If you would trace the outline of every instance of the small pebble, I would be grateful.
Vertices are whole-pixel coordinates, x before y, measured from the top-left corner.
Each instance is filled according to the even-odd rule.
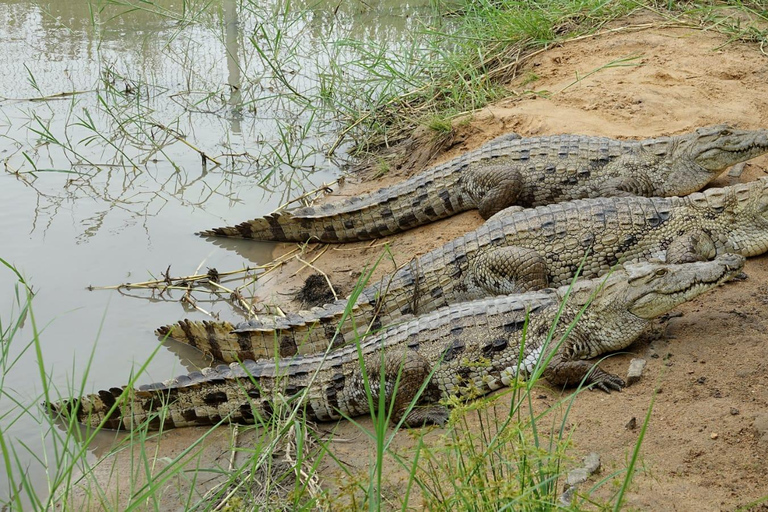
[[[598,453],[594,452],[590,452],[584,459],[584,467],[575,469],[569,472],[566,478],[565,490],[560,497],[560,503],[565,506],[570,506],[575,492],[578,485],[584,482],[594,473],[600,469],[600,457]]]
[[[710,438],[713,440],[717,439],[718,438],[718,434],[713,432],[713,433],[710,434]]]
[[[596,472],[600,469],[600,455],[596,452],[591,452],[583,459],[585,466],[584,466],[588,473],[592,474]]]
[[[739,409],[735,408],[736,407],[731,407],[730,410],[730,414],[736,416],[734,415],[739,415],[740,412]]]
[[[636,428],[637,424],[637,422],[636,417],[632,417],[629,421],[625,426],[625,428],[629,430],[633,430]]]
[[[727,174],[729,177],[733,177],[737,178],[741,176],[745,168],[746,164],[746,162],[740,162],[731,167]]]
[[[589,476],[587,469],[582,467],[573,470],[568,473],[566,480],[566,485],[569,487],[574,487],[581,483],[585,482]]]
[[[630,362],[629,368],[626,381],[628,386],[629,386],[640,380],[643,371],[646,364],[646,360],[641,358],[633,358]]]

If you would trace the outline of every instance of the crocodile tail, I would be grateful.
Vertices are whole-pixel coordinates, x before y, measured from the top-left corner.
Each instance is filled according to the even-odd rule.
[[[88,395],[77,399],[65,400],[48,404],[49,411],[66,419],[73,419],[79,423],[94,427],[100,427],[116,430],[125,427],[123,413],[119,408],[111,411],[112,405],[116,402],[116,398],[122,395],[124,388],[112,388],[108,390],[103,390],[95,394]]]
[[[220,236],[270,241],[293,242],[317,241],[327,243],[339,243],[373,239],[397,233],[444,218],[475,207],[472,201],[463,191],[460,172],[453,171],[443,165],[391,187],[381,189],[373,193],[315,207],[306,207],[287,212],[276,213],[244,222],[234,226],[216,228],[199,232],[199,236]]]
[[[162,383],[144,385],[137,389],[129,388],[114,388],[78,398],[49,404],[53,413],[89,426],[117,430],[134,430],[145,424],[150,431],[179,427],[217,424],[222,421],[237,423],[254,423],[254,410],[260,411],[259,388],[251,378],[252,372],[258,372],[258,363],[248,361],[236,368],[224,365],[180,376]]]
[[[305,216],[295,212],[277,213],[243,222],[235,226],[221,227],[198,232],[198,236],[229,237],[267,241],[290,242],[303,242],[342,243],[375,239],[408,230],[448,216],[454,212],[434,214],[434,209],[429,210],[429,215],[412,207],[409,212],[396,215],[386,204],[379,207],[370,207],[359,211],[336,213],[319,216]]]
[[[283,242],[299,242],[313,240],[325,242],[329,235],[334,235],[334,242],[339,241],[335,228],[330,233],[325,230],[319,230],[315,224],[324,222],[328,218],[315,218],[295,217],[292,213],[286,212],[282,213],[274,213],[267,216],[246,221],[233,226],[219,227],[201,231],[195,234],[205,237],[224,237]],[[322,239],[317,236],[318,231],[322,231]]]
[[[322,307],[298,314],[244,322],[234,326],[227,322],[183,320],[175,324],[158,328],[155,333],[161,337],[168,337],[195,347],[221,361],[232,362],[250,359],[256,360],[324,352],[329,346],[336,348],[353,340],[358,333],[362,334],[373,319],[373,307],[365,301],[359,301],[345,322],[340,325],[347,305],[346,300],[340,300]],[[377,329],[381,324],[375,321],[372,326]]]
[[[51,412],[67,420],[72,420],[90,427],[114,430],[135,430],[145,424],[149,430],[157,430],[185,426],[206,425],[215,424],[214,416],[205,405],[204,401],[200,399],[201,414],[193,407],[187,407],[176,399],[182,388],[157,390],[143,389],[134,389],[123,387],[104,390],[77,398],[49,404]],[[188,396],[191,388],[180,393]]]
[[[174,324],[160,327],[155,331],[156,335],[162,338],[169,338],[195,347],[205,353],[210,354],[217,358],[221,355],[220,345],[224,344],[229,346],[237,344],[237,335],[233,334],[234,325],[225,321],[193,321],[184,319]]]
[[[161,327],[155,331],[158,336],[171,338],[195,347],[219,361],[232,362],[248,359],[268,359],[276,357],[285,357],[317,351],[324,351],[331,341],[336,329],[332,325],[330,331],[319,325],[320,320],[292,315],[284,322],[277,323],[268,321],[262,322],[255,321],[247,322],[234,326],[227,322],[199,321],[183,320],[175,324]]]

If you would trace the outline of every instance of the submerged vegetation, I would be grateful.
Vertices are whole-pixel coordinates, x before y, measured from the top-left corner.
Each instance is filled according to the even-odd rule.
[[[724,31],[733,40],[759,41],[761,50],[768,37],[768,11],[763,2],[698,2],[599,0],[433,2],[408,19],[396,43],[385,34],[345,31],[348,22],[369,8],[356,2],[317,5],[300,2],[89,0],[89,23],[99,38],[99,80],[92,88],[63,91],[46,90],[34,66],[24,65],[30,97],[1,99],[23,102],[14,116],[22,116],[28,137],[9,132],[2,136],[13,150],[2,157],[5,171],[37,190],[45,173],[66,173],[65,190],[39,190],[53,211],[70,201],[96,198],[129,211],[135,220],[158,214],[171,199],[201,207],[212,196],[224,198],[222,209],[241,202],[238,188],[258,186],[278,192],[280,205],[305,191],[318,167],[334,167],[335,157],[363,156],[408,139],[416,126],[426,126],[437,138],[449,135],[456,119],[504,96],[556,94],[535,88],[538,77],[525,63],[548,47],[610,31],[648,29],[653,23],[608,23],[636,11],[654,11],[669,25]],[[210,429],[173,458],[157,458],[159,437],[144,427],[120,437],[52,419],[39,404],[85,393],[90,362],[81,378],[58,390],[41,342],[47,334],[35,321],[33,288],[20,269],[0,258],[0,270],[14,280],[12,288],[0,290],[14,306],[0,313],[0,398],[11,407],[0,409],[0,449],[8,488],[0,490],[0,508],[15,510],[63,508],[163,509],[163,494],[174,489],[180,506],[190,510],[307,509],[406,509],[421,506],[439,510],[539,510],[592,507],[620,509],[638,462],[642,434],[625,468],[605,474],[593,488],[579,488],[571,504],[561,503],[564,475],[579,463],[571,454],[568,408],[579,392],[562,397],[551,409],[536,404],[537,381],[519,382],[505,393],[456,406],[445,431],[419,429],[406,432],[389,424],[387,403],[371,404],[371,423],[355,423],[371,456],[368,470],[349,468],[339,450],[344,441],[305,421],[294,404],[280,403],[275,415],[256,427]],[[114,23],[124,28],[148,19],[166,38],[154,48],[157,59],[171,59],[181,74],[173,84],[152,82],[150,75],[112,59],[106,48],[115,40]],[[215,35],[227,49],[227,83],[208,77],[197,57],[189,31]],[[36,392],[20,392],[5,378],[23,358],[34,358],[40,381]],[[168,275],[133,287],[178,286],[196,308],[194,281],[220,282],[209,273],[175,280]],[[215,290],[232,294],[234,306],[251,315],[250,285],[267,267],[243,269],[251,278],[245,286]],[[211,439],[230,444],[229,456],[214,469],[200,465]],[[17,423],[39,428],[43,453],[8,434]],[[87,237],[104,226],[107,209],[94,217],[79,236]],[[28,475],[31,465],[45,468],[45,485]],[[395,450],[394,436],[410,436],[412,447]],[[143,378],[151,357],[133,373],[129,386]],[[109,446],[96,460],[87,450],[98,442]],[[389,482],[384,467],[398,474],[399,484]],[[605,66],[635,65],[631,57]],[[376,165],[385,170],[391,164],[379,155]],[[67,18],[48,14],[67,30]],[[147,181],[159,184],[149,192],[140,190]],[[249,119],[258,126],[241,135]],[[202,171],[199,176],[191,171],[193,160]],[[601,499],[591,493],[602,486]]]

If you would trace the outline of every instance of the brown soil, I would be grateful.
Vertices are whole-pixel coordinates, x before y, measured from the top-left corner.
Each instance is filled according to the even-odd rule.
[[[746,265],[747,280],[725,286],[677,309],[682,315],[663,325],[660,339],[635,343],[626,354],[617,355],[602,363],[607,370],[623,375],[632,356],[649,359],[642,381],[619,393],[582,392],[570,413],[574,456],[596,450],[602,457],[603,476],[625,465],[641,430],[625,428],[631,418],[643,421],[655,388],[659,389],[641,452],[641,460],[627,502],[630,508],[645,510],[734,510],[768,494],[768,297],[768,256],[751,259]],[[477,147],[494,136],[513,131],[523,136],[575,133],[626,138],[642,138],[687,132],[700,126],[726,122],[745,128],[768,127],[768,59],[755,44],[728,43],[728,37],[710,31],[658,27],[635,31],[622,31],[574,42],[540,53],[530,60],[510,88],[520,95],[482,110],[457,123],[450,139],[431,143],[426,129],[400,153],[408,155],[382,179],[345,184],[330,200],[378,188],[418,172],[413,163],[433,164]],[[365,264],[373,263],[387,243],[399,265],[482,224],[479,215],[472,211],[389,239],[327,248],[313,264],[328,274],[345,291],[349,291]],[[373,455],[357,427],[343,422],[334,427],[337,437],[355,440],[351,443],[333,443],[339,458],[350,467],[364,472]],[[273,282],[280,282],[280,296],[265,289],[262,297],[285,302],[285,292],[296,292],[312,270],[308,268],[289,278],[296,269],[287,267]],[[203,431],[190,429],[169,434],[160,447],[163,456],[193,442]],[[714,185],[754,179],[768,171],[768,156],[749,162],[740,178],[722,177]],[[635,66],[609,67],[587,75],[615,60],[636,56]],[[401,495],[402,476],[394,473],[388,487],[394,495]],[[553,403],[561,393],[543,387],[544,403]],[[392,270],[392,261],[382,262],[376,274]],[[395,443],[412,444],[411,436],[401,433]],[[228,451],[224,435],[217,455]],[[523,92],[527,89],[549,93],[547,97]],[[632,19],[628,23],[647,23],[654,18]],[[523,86],[533,72],[539,79]],[[333,477],[323,484],[334,486]]]

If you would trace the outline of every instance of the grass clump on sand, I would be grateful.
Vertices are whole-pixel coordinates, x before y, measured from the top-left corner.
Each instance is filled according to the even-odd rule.
[[[531,58],[550,47],[612,31],[637,31],[657,27],[670,26],[719,31],[730,35],[730,41],[747,41],[760,43],[762,47],[768,39],[768,9],[763,2],[709,2],[566,0],[547,1],[483,0],[441,5],[441,20],[448,20],[442,29],[429,24],[413,41],[420,49],[407,54],[407,64],[401,62],[402,56],[387,56],[364,42],[353,42],[362,58],[352,63],[363,69],[365,79],[354,83],[355,96],[351,87],[348,96],[360,98],[360,102],[345,102],[355,108],[345,108],[342,102],[337,106],[349,119],[357,150],[365,152],[396,143],[411,136],[415,127],[424,125],[432,127],[433,119],[440,118],[441,124],[471,112],[501,98],[535,93],[524,87],[539,78],[525,65]],[[659,21],[638,24],[629,20],[627,15],[640,12],[656,14]],[[521,89],[513,89],[509,84],[519,76]],[[610,29],[604,26],[613,21]]]

